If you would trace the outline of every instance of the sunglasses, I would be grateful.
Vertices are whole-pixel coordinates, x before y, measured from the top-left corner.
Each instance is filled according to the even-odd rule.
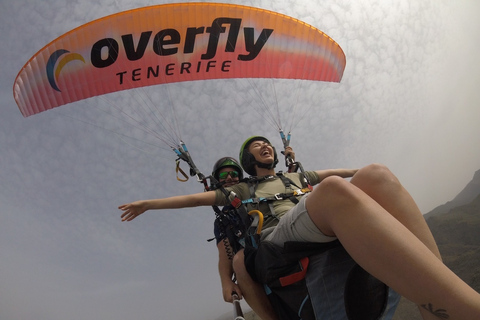
[[[219,179],[226,179],[229,174],[231,178],[237,178],[239,176],[239,172],[237,171],[226,171],[228,172],[223,172],[219,173]]]

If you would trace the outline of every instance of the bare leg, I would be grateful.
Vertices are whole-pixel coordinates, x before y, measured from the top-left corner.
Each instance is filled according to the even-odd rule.
[[[378,197],[379,191],[367,189],[366,193],[353,184],[365,187],[360,170],[359,176],[350,183],[340,177],[329,177],[320,184],[307,199],[306,204],[310,216],[317,227],[326,235],[337,236],[345,248],[357,263],[373,275],[418,305],[432,306],[433,311],[443,309],[450,319],[469,320],[480,319],[480,295],[471,288],[446,267],[439,259],[435,244],[428,243],[431,236],[425,236],[415,222],[418,218],[401,222],[386,210],[390,205],[386,199],[375,201],[372,197]],[[412,204],[399,210],[389,208],[399,217],[403,216],[404,210]],[[410,231],[403,223],[413,227],[414,231]],[[427,242],[428,246],[422,242]]]
[[[374,164],[363,168],[352,178],[351,183],[359,188],[384,208],[387,212],[398,220],[418,238],[441,260],[441,257],[434,239],[428,226],[416,203],[406,189],[400,183],[390,170],[382,165]]]
[[[367,194],[407,228],[441,260],[441,256],[432,234],[421,212],[413,199],[407,191],[389,169],[382,165],[373,164],[361,169],[352,179],[350,182]],[[424,319],[435,319],[437,318],[423,307],[419,305],[419,310]]]
[[[276,314],[271,305],[262,285],[254,281],[250,276],[245,267],[244,260],[244,253],[242,249],[235,256],[233,260],[233,265],[238,284],[246,301],[256,314],[263,320],[276,320],[277,318]]]

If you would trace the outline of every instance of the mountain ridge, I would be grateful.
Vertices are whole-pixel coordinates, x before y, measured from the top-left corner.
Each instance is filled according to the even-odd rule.
[[[473,178],[457,196],[453,200],[449,201],[444,204],[438,206],[429,212],[424,215],[425,219],[427,219],[433,216],[444,213],[448,213],[452,209],[459,206],[470,203],[472,201],[480,194],[480,169],[474,173]]]

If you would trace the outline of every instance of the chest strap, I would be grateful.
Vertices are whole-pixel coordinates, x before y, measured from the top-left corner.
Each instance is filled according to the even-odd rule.
[[[304,195],[309,192],[311,192],[311,189],[307,188],[301,188],[303,189],[298,189],[291,192],[285,193],[277,193],[272,196],[266,197],[260,197],[252,198],[240,201],[244,204],[257,204],[263,202],[268,202],[282,200],[288,199],[292,200],[292,197],[298,204],[298,200],[296,197]]]

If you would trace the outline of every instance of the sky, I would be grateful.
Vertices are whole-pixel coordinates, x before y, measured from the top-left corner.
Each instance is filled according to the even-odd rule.
[[[0,319],[74,320],[97,319],[216,319],[231,310],[231,305],[223,302],[217,268],[217,251],[214,244],[206,241],[213,236],[213,211],[207,208],[149,212],[131,222],[121,222],[118,205],[135,200],[201,192],[203,187],[193,179],[184,183],[176,181],[175,156],[162,141],[142,131],[143,124],[125,123],[112,112],[111,104],[129,106],[139,103],[130,96],[115,96],[81,102],[26,118],[21,115],[13,98],[12,87],[17,74],[30,57],[50,41],[76,27],[108,14],[169,1],[73,0],[0,0],[0,56],[3,61],[0,74],[0,297]],[[358,168],[374,162],[386,163],[410,192],[424,213],[454,198],[480,168],[480,65],[477,60],[480,55],[480,2],[473,0],[376,1],[364,0],[277,1],[245,1],[241,3],[280,12],[301,20],[325,32],[341,46],[348,60],[343,78],[339,84],[295,81],[251,81],[233,80],[184,83],[146,89],[143,93],[161,106],[173,106],[176,114],[165,114],[165,122],[176,124],[199,169],[208,175],[216,159],[226,155],[237,156],[240,145],[249,135],[267,135],[280,151],[281,145],[276,128],[268,123],[259,100],[278,101],[282,122],[288,123],[292,104],[298,106],[291,144],[305,169]],[[250,93],[260,87],[262,96]]]

